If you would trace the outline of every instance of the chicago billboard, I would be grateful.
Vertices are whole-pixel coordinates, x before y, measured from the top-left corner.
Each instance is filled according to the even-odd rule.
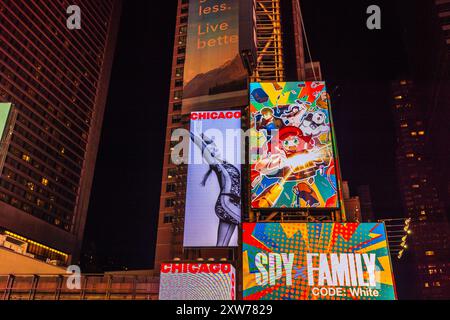
[[[383,223],[279,223],[243,223],[243,296],[245,300],[392,300],[396,299],[393,275],[385,228]]]
[[[187,178],[185,212],[184,247],[232,247],[238,245],[238,226],[241,220],[241,111],[215,111],[213,112],[191,112],[190,131],[189,160]]]
[[[250,90],[251,135],[250,144],[251,178],[251,203],[253,209],[278,208],[339,208],[339,203],[335,161],[331,128],[331,122],[325,82],[284,82],[282,83],[251,83]]]
[[[230,264],[209,264],[187,263],[162,263],[161,265],[159,299],[162,300],[235,300],[235,280],[236,282],[235,268]]]
[[[184,80],[182,111],[186,114],[192,111],[209,110],[213,104],[215,109],[243,106],[247,104],[247,72],[244,67],[239,51],[239,0],[189,0],[189,14],[187,31],[186,54],[184,69]]]

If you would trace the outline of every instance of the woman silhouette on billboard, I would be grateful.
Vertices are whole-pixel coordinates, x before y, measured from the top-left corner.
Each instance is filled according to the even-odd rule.
[[[200,184],[204,187],[210,175],[214,172],[220,187],[220,191],[215,206],[215,212],[219,220],[217,242],[216,247],[222,247],[229,246],[233,234],[237,226],[240,222],[241,216],[241,178],[240,171],[233,165],[222,159],[218,149],[213,140],[209,138],[202,133],[201,136],[191,133],[191,139],[194,143],[202,152],[203,158],[209,166],[209,168]]]

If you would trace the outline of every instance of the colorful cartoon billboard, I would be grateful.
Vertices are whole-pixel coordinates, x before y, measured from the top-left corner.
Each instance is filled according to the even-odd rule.
[[[396,296],[388,244],[384,224],[377,223],[243,223],[243,296],[245,300],[395,300]]]
[[[189,161],[188,168],[185,210],[184,247],[236,247],[238,243],[238,226],[241,221],[241,121],[241,111],[223,111],[195,112],[191,113],[190,130]]]
[[[236,276],[234,267],[230,264],[210,264],[188,263],[161,263],[159,300],[235,300]]]
[[[250,142],[251,184],[251,205],[253,209],[282,208],[339,208],[339,203],[335,161],[331,128],[331,122],[325,82],[284,82],[282,83],[251,83],[250,88],[251,137]]]
[[[239,21],[240,17],[239,0],[189,0],[189,14],[187,32],[186,53],[184,69],[184,81],[182,108],[183,113],[187,114],[193,111],[199,111],[210,110],[212,105],[217,111],[224,108],[244,106],[248,104],[247,91],[247,80],[248,76],[239,53]]]

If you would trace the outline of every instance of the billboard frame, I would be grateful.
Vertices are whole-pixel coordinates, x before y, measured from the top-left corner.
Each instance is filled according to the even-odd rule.
[[[380,299],[376,301],[399,301],[398,296],[393,264],[391,254],[387,231],[385,223],[381,221],[373,222],[306,222],[308,221],[300,222],[292,222],[263,221],[259,222],[241,222],[241,239],[243,235],[242,230],[245,224],[262,224],[260,225],[269,224],[279,224],[277,225],[286,224],[357,224],[358,226],[364,224],[383,225],[384,235],[385,237],[387,254],[389,265],[391,272],[391,276],[394,299],[390,300],[384,299]],[[242,239],[239,253],[241,261],[241,268],[239,273],[241,282],[241,287],[240,296],[243,301],[254,301],[252,302],[260,301],[258,302],[267,301],[275,301],[273,300],[246,300],[244,296],[244,286],[243,286],[245,277],[244,273],[243,262],[243,256],[244,251],[243,249],[244,243]],[[332,301],[336,301],[332,299],[321,299],[321,301],[329,302]],[[296,299],[298,300],[290,300],[293,301],[315,301],[306,299],[302,300]],[[372,301],[374,300],[362,300],[356,301]],[[336,300],[341,301],[343,300]]]
[[[257,212],[306,212],[308,217],[322,212],[327,213],[337,212],[344,213],[345,218],[345,209],[343,206],[343,200],[341,196],[342,188],[342,181],[338,178],[338,174],[336,174],[336,197],[337,195],[336,207],[303,207],[295,208],[289,207],[283,208],[279,207],[265,208],[254,208],[251,200],[249,205],[250,211]],[[253,83],[264,84],[273,84],[294,82],[296,83],[319,82],[323,82],[326,89],[330,126],[330,133],[331,150],[335,164],[336,171],[341,175],[340,167],[338,158],[336,141],[335,136],[335,131],[331,108],[332,108],[331,101],[331,97],[328,91],[327,81],[314,81],[298,80],[296,81],[254,81],[249,83],[248,116],[248,126],[250,130],[252,130],[251,123],[252,113],[250,109],[251,102],[250,95],[251,95],[250,88]],[[251,188],[251,182],[250,169],[247,175],[248,179],[249,195],[251,196],[252,193]],[[250,151],[251,144],[250,141],[246,150]],[[249,166],[251,166],[250,159],[251,152],[248,152],[249,160]],[[309,215],[311,211],[313,215]]]
[[[243,195],[244,191],[243,187],[244,175],[244,171],[246,168],[245,162],[235,166],[239,168],[240,172],[240,221],[233,233],[233,234],[237,232],[237,241],[236,245],[222,246],[199,246],[185,245],[186,219],[186,214],[188,187],[188,183],[186,180],[186,187],[184,207],[184,212],[183,235],[182,245],[183,249],[199,250],[203,249],[208,250],[234,250],[239,248],[241,229],[244,217],[244,199]],[[191,121],[190,117],[192,113],[230,112],[240,112],[240,116],[239,120],[241,125],[234,130],[241,130],[243,126],[244,120],[244,113],[241,107],[231,107],[226,109],[212,110],[206,110],[192,111],[188,113],[189,117],[187,128],[188,131],[191,132]],[[188,158],[190,161],[191,153],[191,146],[192,141],[189,141],[189,152]],[[189,163],[186,170],[186,177],[188,177],[189,171]],[[241,151],[242,153],[245,147],[245,146],[240,145]],[[247,81],[248,85],[250,83]]]

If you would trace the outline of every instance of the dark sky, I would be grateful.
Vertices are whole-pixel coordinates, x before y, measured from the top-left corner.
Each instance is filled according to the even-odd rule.
[[[157,218],[159,206],[161,171],[172,53],[176,8],[176,0],[158,2],[157,8],[148,0],[125,1],[112,76],[86,229],[84,250],[98,257],[98,262],[103,266],[109,259],[112,270],[124,265],[131,269],[151,268],[153,263]],[[349,180],[351,190],[355,193],[359,184],[370,184],[377,217],[401,216],[401,211],[395,174],[394,155],[395,138],[393,121],[389,103],[389,82],[407,72],[407,68],[398,15],[393,0],[377,1],[354,0],[334,1],[302,0],[302,8],[313,59],[321,61],[324,78],[328,83],[333,105],[333,113],[344,180]],[[378,4],[382,10],[382,30],[371,31],[366,28],[366,8],[372,4]]]

